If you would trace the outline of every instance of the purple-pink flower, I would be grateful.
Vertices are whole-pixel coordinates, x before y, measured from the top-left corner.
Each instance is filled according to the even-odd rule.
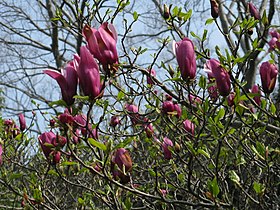
[[[78,80],[77,72],[74,66],[71,65],[73,64],[68,64],[65,68],[61,70],[61,73],[57,71],[53,70],[46,70],[43,72],[56,80],[59,85],[61,89],[62,94],[62,98],[66,103],[69,106],[73,104],[75,100],[75,99],[72,97],[76,95]]]
[[[174,49],[181,74],[182,78],[185,80],[191,80],[195,78],[196,74],[196,57],[193,43],[189,38],[185,37],[184,39],[175,43],[174,44]]]
[[[260,14],[258,10],[252,2],[250,2],[248,3],[249,11],[250,13],[252,17],[253,17],[257,20],[260,20]]]
[[[183,123],[184,129],[188,132],[193,136],[194,136],[194,128],[195,130],[194,122],[193,124],[190,120],[186,119]]]
[[[276,65],[271,63],[267,61],[265,62],[263,62],[260,67],[260,75],[262,84],[263,92],[266,93],[271,93],[274,89],[278,72],[277,66]]]
[[[114,115],[113,117],[112,115],[110,122],[110,126],[115,127],[119,124],[120,124],[120,120],[118,116]]]
[[[259,89],[259,86],[255,84],[251,89],[251,93],[255,93],[260,95],[258,96],[254,96],[253,99],[256,103],[256,104],[260,106],[261,104],[261,96],[260,98],[261,93]]]
[[[19,115],[19,120],[20,126],[20,130],[23,131],[26,129],[26,123],[24,115],[22,113],[20,114]]]
[[[170,147],[173,147],[173,143],[169,138],[165,137],[164,136],[164,140],[162,144],[162,147],[165,159],[170,160],[172,157],[172,153],[170,149]]]
[[[88,25],[85,25],[83,29],[83,34],[88,44],[88,48],[90,51],[99,62],[106,68],[107,65],[118,63],[118,55],[116,47],[117,39],[117,33],[114,26],[111,24],[107,22],[106,22],[101,25],[99,29],[92,28]]]
[[[101,96],[102,89],[102,85],[100,79],[99,67],[98,66],[95,60],[88,50],[84,45],[80,49],[80,59],[78,71],[77,71],[79,79],[79,82],[83,91],[84,95],[88,96],[92,99],[96,99],[96,98]]]
[[[163,102],[162,107],[162,112],[165,114],[173,115],[173,114],[179,118],[181,117],[182,113],[181,106],[180,108],[179,104],[175,103],[171,100],[167,100]]]
[[[223,68],[218,60],[214,59],[210,59],[210,60],[206,62],[205,69],[205,70],[208,74],[209,79],[211,80],[214,78],[216,82],[217,87],[220,94],[220,95],[225,96],[227,96],[230,92],[230,77],[228,72]]]

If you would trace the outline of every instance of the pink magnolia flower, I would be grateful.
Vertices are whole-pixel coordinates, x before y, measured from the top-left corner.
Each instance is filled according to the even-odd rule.
[[[193,124],[190,120],[186,119],[183,123],[184,129],[188,132],[193,136],[194,136],[194,128],[195,130],[194,122]]]
[[[115,127],[119,124],[120,124],[120,120],[118,116],[114,115],[113,117],[112,115],[110,122],[110,126]]]
[[[47,159],[48,159],[50,154],[52,151],[51,147],[45,144],[53,145],[54,148],[55,146],[56,138],[56,134],[55,134],[52,132],[46,132],[42,134],[41,134],[38,139],[44,154]]]
[[[22,113],[20,114],[19,115],[19,120],[20,126],[20,130],[23,131],[26,129],[26,123],[24,115]]]
[[[128,114],[131,120],[132,124],[136,124],[140,122],[139,114],[138,111],[138,107],[135,105],[131,104],[127,104],[126,103],[125,108],[129,113]]]
[[[117,33],[114,26],[111,24],[107,22],[106,22],[101,25],[99,29],[92,28],[88,25],[85,25],[83,29],[83,36],[85,37],[88,44],[88,48],[90,51],[94,56],[103,66],[107,66],[108,64],[112,65],[110,64],[118,63],[118,55],[116,47],[117,39]]]
[[[87,138],[99,139],[98,138],[98,131],[95,127],[93,130],[91,123],[87,122],[87,117],[83,114],[78,114],[80,115],[76,115],[74,118],[75,127],[80,130],[82,135]]]
[[[80,84],[83,91],[84,95],[88,96],[92,99],[94,99],[98,97],[100,97],[102,89],[102,85],[100,81],[100,77],[99,68],[95,60],[88,50],[84,45],[80,49],[80,59],[78,71],[77,71],[79,79]]]
[[[167,100],[163,102],[162,107],[162,112],[165,114],[173,114],[175,112],[177,113],[175,114],[177,118],[180,118],[182,114],[182,111],[180,106],[179,105],[179,104],[172,102],[174,101]]]
[[[185,37],[184,39],[173,44],[174,52],[175,50],[176,58],[178,63],[182,78],[185,80],[191,80],[195,78],[196,74],[196,57],[194,49],[194,46],[192,42],[189,38]]]
[[[258,10],[252,2],[250,2],[248,3],[249,11],[250,13],[252,17],[253,17],[257,20],[260,20],[260,14]]]
[[[151,138],[153,136],[154,130],[152,123],[147,122],[149,123],[145,125],[145,131],[148,138]]]
[[[271,93],[274,89],[278,72],[277,66],[275,64],[271,64],[271,63],[267,61],[268,62],[263,62],[260,67],[260,75],[262,84],[263,92],[266,93]]]
[[[228,106],[230,106],[230,107],[234,105],[235,94],[236,93],[232,92],[228,95],[227,100]]]
[[[280,39],[280,33],[276,30],[274,29],[269,32],[271,36],[276,38],[277,40]]]
[[[256,93],[260,95],[258,96],[254,96],[253,99],[256,103],[257,104],[260,106],[261,104],[261,96],[260,98],[261,93],[259,89],[259,86],[255,84],[255,86],[254,84],[251,90],[251,93]]]
[[[59,115],[58,118],[59,121],[63,124],[69,124],[74,122],[74,117],[69,113],[68,109],[65,109],[64,113]]]
[[[127,172],[128,172],[132,170],[132,161],[128,151],[127,150],[123,148],[120,148],[116,150],[114,155],[113,158],[113,162],[117,164],[120,170],[123,171],[124,168],[126,173]]]
[[[215,79],[218,90],[221,96],[227,96],[230,92],[230,77],[228,72],[221,66],[219,61],[215,59],[210,59],[210,60],[206,62],[205,69],[205,70],[208,74],[209,79],[213,78]]]
[[[269,51],[271,51],[275,50],[275,49],[277,46],[278,39],[276,37],[272,37],[272,39],[268,42],[269,48],[270,46]]]
[[[73,66],[68,64],[65,68],[61,70],[61,73],[57,71],[53,70],[45,70],[44,73],[48,75],[57,81],[61,89],[62,94],[62,98],[66,103],[69,106],[73,104],[75,99],[72,97],[76,95],[78,80],[77,72]]]
[[[173,143],[169,138],[165,137],[164,138],[164,142],[162,143],[162,147],[165,159],[170,160],[172,157],[172,153],[169,147],[173,147]]]

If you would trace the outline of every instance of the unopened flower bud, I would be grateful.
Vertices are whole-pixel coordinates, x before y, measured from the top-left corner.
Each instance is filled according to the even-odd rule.
[[[219,16],[219,5],[216,0],[210,0],[211,8],[211,16],[214,18],[218,18]]]
[[[178,152],[176,153],[180,152],[181,148],[180,143],[179,145],[176,141],[175,146],[176,147],[174,147],[176,152]]]
[[[169,9],[167,5],[165,4],[164,3],[164,8],[163,15],[164,19],[169,19],[170,15]]]

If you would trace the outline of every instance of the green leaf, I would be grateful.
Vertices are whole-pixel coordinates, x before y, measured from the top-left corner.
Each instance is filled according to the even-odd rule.
[[[59,174],[54,170],[52,169],[48,171],[49,176],[50,175],[59,176]]]
[[[179,10],[178,6],[175,6],[172,11],[173,16],[177,16],[179,12]]]
[[[208,24],[214,23],[212,22],[216,19],[212,18],[210,18],[206,20],[205,25],[210,25]]]
[[[206,89],[206,86],[207,82],[206,81],[206,77],[204,76],[200,76],[199,83],[198,84],[202,89]]]
[[[229,175],[230,179],[238,185],[240,185],[240,179],[238,175],[237,175],[235,171],[231,170],[230,172],[229,170]]]
[[[253,187],[256,193],[259,194],[263,194],[265,190],[265,186],[262,184],[255,181],[253,184]]]
[[[192,31],[189,33],[195,38],[196,38],[201,41],[201,38]]]
[[[192,14],[192,11],[191,8],[188,12],[183,15],[184,22],[185,21],[186,21],[190,18]]]
[[[149,168],[148,171],[151,176],[155,177],[156,175],[155,171],[153,169]]]
[[[131,210],[132,205],[129,197],[126,197],[124,204],[127,210]]]
[[[94,146],[104,151],[106,151],[107,148],[106,145],[93,139],[94,138],[88,138],[89,143]]]
[[[89,101],[89,96],[86,96],[76,95],[72,98],[78,99],[82,101]]]
[[[84,204],[85,203],[85,199],[84,201],[83,199],[79,197],[78,200],[79,205],[80,204]]]
[[[119,92],[117,96],[117,100],[119,101],[123,99],[125,95],[125,94],[122,90],[120,91]]]
[[[134,20],[136,21],[138,19],[139,15],[136,11],[134,11],[133,16]]]
[[[276,108],[274,104],[275,103],[271,103],[270,110],[272,112],[270,113],[274,115],[276,112]]]
[[[55,105],[65,107],[67,106],[66,102],[63,100],[58,100],[56,101],[51,102],[50,101],[49,106],[51,106],[51,107]]]
[[[76,165],[79,163],[72,161],[64,161],[66,162],[62,162],[63,167],[64,166],[69,166]]]
[[[202,40],[203,41],[205,41],[206,40],[208,31],[205,29],[204,30]]]
[[[225,111],[222,107],[218,112],[219,113],[215,116],[214,120],[216,124],[220,119],[222,119],[223,118],[225,114]]]
[[[206,151],[202,149],[198,149],[197,152],[200,154],[204,155],[205,157],[209,159],[210,158],[210,154]]]
[[[23,176],[21,175],[23,174],[17,173],[13,173],[13,174],[9,176],[10,180],[17,179]]]
[[[214,197],[218,197],[217,196],[219,193],[220,192],[216,177],[212,180],[213,181],[208,182],[208,186],[210,191]]]

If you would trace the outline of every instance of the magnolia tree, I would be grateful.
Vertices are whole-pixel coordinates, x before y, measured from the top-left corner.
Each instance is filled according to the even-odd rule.
[[[205,48],[204,43],[209,38],[205,29],[202,38],[194,33],[186,38],[181,32],[180,23],[189,21],[190,13],[171,5],[162,5],[162,17],[171,31],[181,37],[174,41],[169,37],[157,40],[161,47],[152,57],[152,62],[145,67],[137,61],[146,54],[146,49],[128,49],[124,43],[133,25],[137,25],[139,16],[135,11],[130,22],[126,21],[125,30],[121,36],[113,21],[130,2],[118,1],[116,12],[97,26],[91,26],[91,18],[84,17],[81,30],[83,41],[68,63],[59,70],[51,69],[44,69],[45,79],[49,77],[60,86],[61,99],[48,104],[55,112],[51,115],[39,109],[48,127],[38,135],[32,131],[37,113],[33,112],[31,121],[27,123],[23,114],[19,115],[19,120],[3,119],[1,123],[0,170],[1,196],[0,200],[2,208],[69,209],[173,209],[203,208],[240,209],[279,209],[280,180],[279,175],[279,112],[277,104],[271,98],[277,79],[278,69],[277,57],[280,51],[280,33],[276,26],[270,26],[271,16],[266,14],[266,9],[261,11],[251,2],[237,9],[247,18],[237,17],[232,25],[225,31],[218,21],[221,13],[220,1],[211,1],[211,11],[205,25],[212,24],[229,43],[229,48],[221,49],[216,45],[215,50]],[[258,68],[260,79],[252,86],[240,79],[251,67],[252,57],[266,50],[269,46],[269,53],[265,52],[265,59]],[[177,64],[162,62],[160,67],[156,68],[155,64],[160,63],[161,57],[172,45]],[[240,43],[246,38],[251,49],[245,55],[239,55]],[[60,14],[51,21],[66,23]],[[100,15],[93,5],[88,14]],[[239,38],[232,44],[228,37],[233,34]]]

